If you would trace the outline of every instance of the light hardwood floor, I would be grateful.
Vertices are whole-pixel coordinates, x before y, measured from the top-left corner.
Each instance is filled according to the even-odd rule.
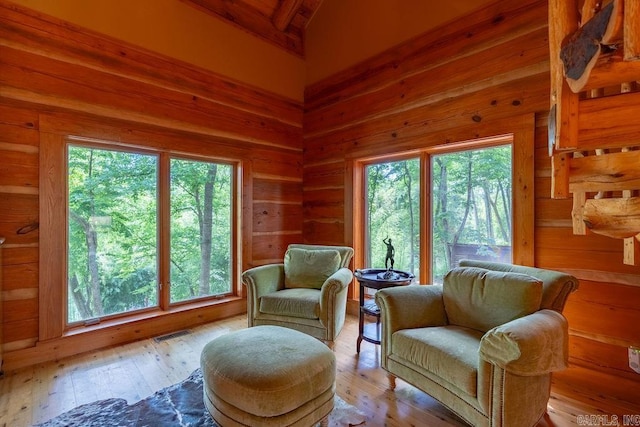
[[[96,400],[114,397],[125,398],[131,404],[162,388],[182,380],[199,366],[200,353],[205,344],[215,337],[247,326],[245,315],[236,317],[190,329],[190,334],[158,342],[150,339],[6,373],[0,381],[0,427],[21,427],[44,421],[76,406]],[[466,426],[462,421],[423,392],[399,380],[395,393],[388,390],[386,375],[379,365],[379,347],[363,341],[360,355],[356,355],[357,318],[348,315],[347,323],[336,343],[335,350],[338,362],[337,393],[345,400],[361,409],[367,415],[366,426]],[[577,425],[579,416],[623,413],[628,414],[640,414],[640,407],[611,400],[599,393],[576,389],[558,391],[554,388],[547,415],[537,427]]]

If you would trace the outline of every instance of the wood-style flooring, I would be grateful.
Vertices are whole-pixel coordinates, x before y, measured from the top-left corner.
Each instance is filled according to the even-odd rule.
[[[45,421],[78,405],[112,397],[125,398],[131,404],[162,388],[183,380],[199,365],[200,352],[205,344],[216,336],[247,327],[246,316],[236,317],[190,329],[188,334],[161,341],[150,339],[5,373],[4,378],[0,379],[0,427],[22,427]],[[337,393],[345,400],[361,409],[367,415],[366,426],[466,426],[462,421],[426,394],[400,380],[394,393],[388,390],[385,372],[379,367],[380,347],[363,341],[360,356],[355,351],[358,323],[355,317],[347,315],[347,323],[336,343],[335,350],[338,364]],[[554,386],[547,416],[539,422],[538,427],[579,425],[591,415],[604,416],[611,414],[640,414],[640,407],[613,399],[593,391],[576,388],[558,387]]]

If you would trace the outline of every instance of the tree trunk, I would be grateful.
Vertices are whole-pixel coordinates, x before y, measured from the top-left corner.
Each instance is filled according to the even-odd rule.
[[[495,244],[495,234],[493,225],[492,212],[492,206],[490,192],[488,186],[485,182],[482,186],[484,196],[485,212],[486,210],[485,216],[487,235],[487,244]]]
[[[87,302],[79,288],[79,282],[76,275],[73,275],[70,279],[70,289],[74,302],[74,304],[78,310],[82,319],[88,319],[94,317],[89,306],[88,306]]]
[[[452,258],[452,247],[448,245],[449,227],[449,222],[446,215],[448,208],[448,187],[447,189],[448,179],[447,170],[441,159],[436,158],[435,162],[440,166],[440,178],[438,192],[438,196],[434,218],[440,218],[441,227],[443,231],[442,242],[445,255],[445,260],[447,265],[450,266]]]
[[[458,228],[453,237],[452,242],[452,247],[458,244],[459,239],[464,229],[471,208],[472,192],[473,188],[472,183],[472,168],[473,166],[472,153],[468,153],[467,172],[467,200],[465,206],[465,211],[461,222]],[[451,268],[456,267],[450,264],[449,264]]]
[[[204,187],[204,195],[202,217],[200,228],[201,234],[200,238],[201,258],[201,263],[199,283],[199,296],[210,295],[210,279],[211,269],[212,247],[213,211],[214,185],[216,179],[217,165],[213,164],[208,164],[207,178]]]
[[[413,208],[412,185],[412,181],[409,169],[406,160],[404,163],[404,180],[407,187],[408,200],[410,219],[410,263],[409,268],[411,272],[415,272],[415,268],[414,257],[415,251],[414,232],[415,222]]]
[[[89,274],[89,295],[88,300],[92,313],[92,317],[104,315],[104,311],[101,299],[100,278],[97,258],[98,246],[98,241],[97,232],[88,221],[70,210],[69,216],[80,225],[84,232],[87,249],[87,263]],[[79,311],[82,308],[78,307]]]

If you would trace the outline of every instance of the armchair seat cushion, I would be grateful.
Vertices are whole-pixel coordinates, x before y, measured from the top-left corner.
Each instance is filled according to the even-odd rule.
[[[445,326],[410,329],[401,330],[393,334],[391,358],[401,360],[405,365],[408,361],[419,370],[423,370],[437,377],[462,390],[470,396],[476,396],[477,392],[478,360],[479,361],[478,351],[483,333],[473,329],[453,325]]]
[[[318,319],[320,311],[320,290],[307,288],[294,288],[290,289],[285,289],[265,295],[260,298],[260,312],[270,314],[281,316],[287,316],[299,318],[314,319]]]

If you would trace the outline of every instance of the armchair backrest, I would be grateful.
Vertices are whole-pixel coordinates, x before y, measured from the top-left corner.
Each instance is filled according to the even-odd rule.
[[[287,248],[295,248],[311,250],[335,250],[339,252],[341,259],[340,267],[348,267],[352,257],[353,257],[354,251],[351,247],[339,246],[321,245],[299,244],[290,244]]]
[[[535,277],[542,282],[543,286],[541,306],[542,309],[551,309],[556,311],[562,313],[566,301],[570,293],[574,291],[578,288],[578,280],[573,276],[563,272],[513,264],[473,260],[461,260],[459,264],[462,267],[477,267],[496,271],[520,273]]]
[[[449,324],[477,330],[484,333],[493,328],[524,316],[534,313],[540,309],[542,293],[542,285],[541,281],[529,275],[497,271],[473,267],[459,267],[451,270],[444,276],[443,285],[443,302]]]

